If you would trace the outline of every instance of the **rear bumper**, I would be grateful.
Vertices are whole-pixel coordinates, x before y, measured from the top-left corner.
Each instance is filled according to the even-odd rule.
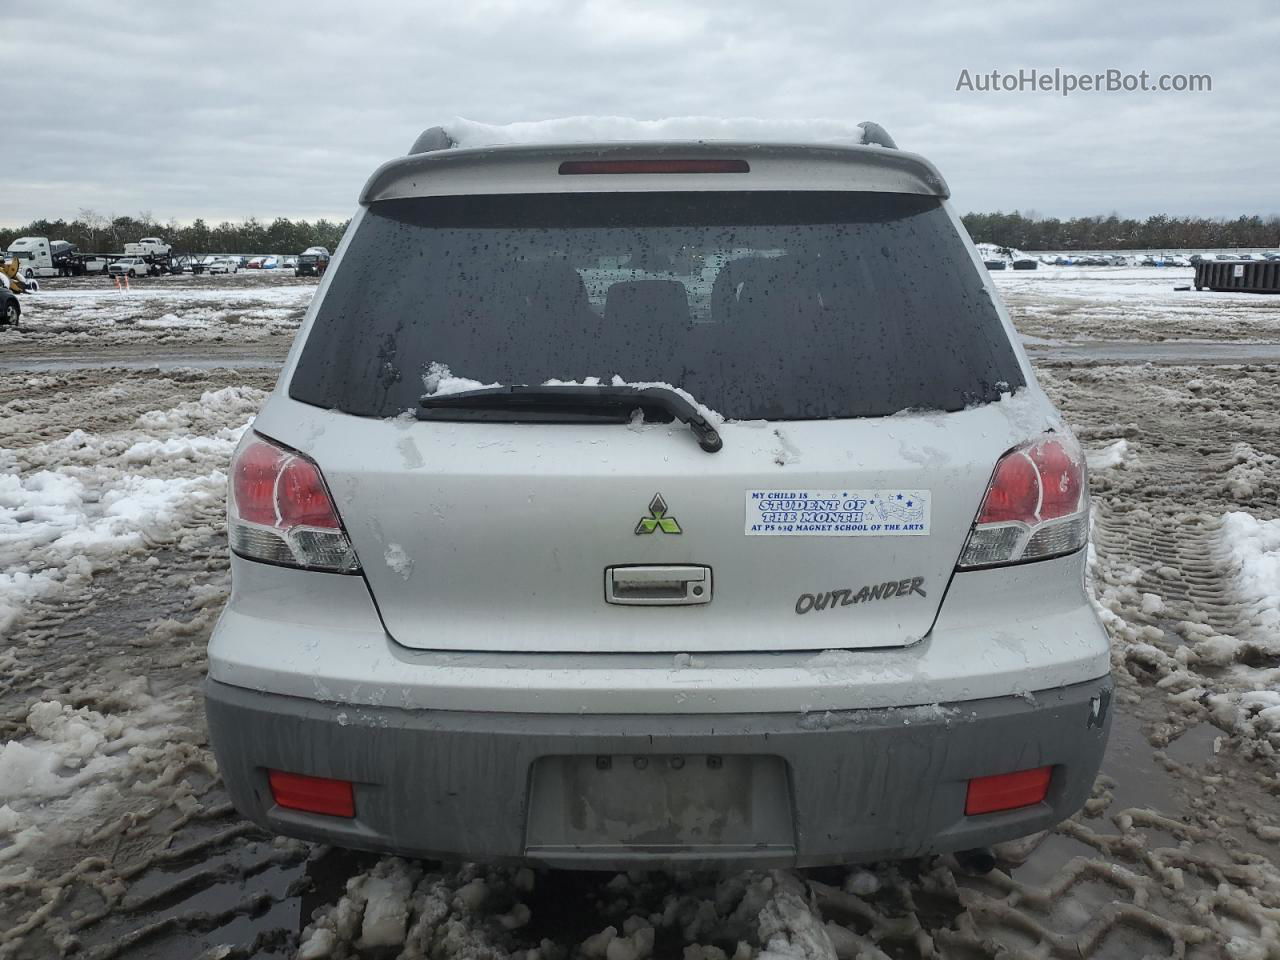
[[[270,831],[349,847],[435,858],[527,862],[558,867],[606,869],[710,865],[730,861],[753,866],[807,866],[909,857],[986,845],[1044,829],[1074,813],[1087,798],[1103,756],[1110,723],[1111,680],[1103,678],[1021,697],[1002,697],[944,705],[799,714],[612,715],[487,713],[344,705],[251,690],[211,680],[205,686],[209,733],[227,787],[239,812]],[[267,769],[349,780],[355,783],[356,818],[341,819],[283,809],[274,804],[267,782]],[[963,812],[969,778],[1053,765],[1046,802],[1019,810],[969,817]],[[619,819],[600,814],[594,790],[611,791],[648,792],[646,817]],[[713,823],[670,798],[678,792],[712,801],[733,797],[735,814]]]

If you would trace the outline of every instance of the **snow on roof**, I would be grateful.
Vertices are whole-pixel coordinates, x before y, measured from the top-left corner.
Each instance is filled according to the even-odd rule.
[[[566,143],[611,141],[716,140],[758,142],[817,142],[856,145],[865,143],[863,131],[856,122],[824,119],[771,119],[692,116],[645,120],[614,116],[575,116],[497,125],[457,118],[443,127],[457,147],[475,147],[522,143]]]

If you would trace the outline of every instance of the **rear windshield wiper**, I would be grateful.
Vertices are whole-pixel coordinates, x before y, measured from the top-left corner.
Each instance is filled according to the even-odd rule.
[[[513,385],[475,389],[440,395],[425,395],[420,400],[416,416],[422,420],[479,420],[496,421],[511,420],[513,412],[519,412],[519,419],[549,422],[580,422],[584,419],[598,419],[603,415],[625,423],[628,413],[637,407],[657,408],[688,425],[703,450],[710,453],[719,451],[723,444],[718,431],[698,410],[696,406],[674,389],[659,386],[565,385]]]

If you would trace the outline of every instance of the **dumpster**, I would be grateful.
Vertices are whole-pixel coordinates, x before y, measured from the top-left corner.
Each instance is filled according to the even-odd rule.
[[[1194,283],[1197,290],[1229,291],[1280,294],[1280,261],[1232,261],[1202,260],[1197,263]]]

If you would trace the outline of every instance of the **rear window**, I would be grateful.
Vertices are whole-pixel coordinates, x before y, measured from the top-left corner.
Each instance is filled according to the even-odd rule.
[[[446,366],[452,375],[489,383],[526,384],[597,378],[674,384],[730,419],[802,419],[880,416],[911,408],[954,410],[993,399],[1024,382],[996,310],[950,219],[936,198],[882,193],[718,192],[440,197],[382,201],[373,204],[352,237],[304,345],[289,391],[294,399],[363,416],[389,417],[416,406],[427,374]]]

